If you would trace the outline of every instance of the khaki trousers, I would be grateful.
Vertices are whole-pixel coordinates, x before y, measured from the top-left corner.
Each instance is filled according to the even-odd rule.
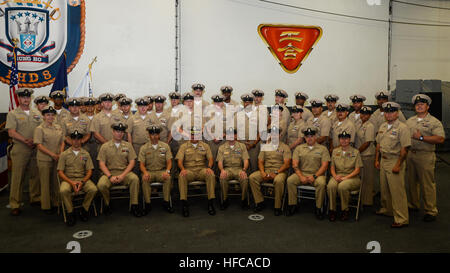
[[[260,171],[256,171],[251,174],[249,178],[251,188],[255,203],[259,203],[264,201],[264,197],[261,191],[261,185],[263,182],[263,178],[261,175]],[[287,173],[279,173],[274,179],[273,181],[266,181],[268,182],[272,182],[274,186],[275,192],[275,203],[274,208],[281,208],[281,205],[283,196],[284,188],[287,177]],[[265,173],[270,173],[276,171],[275,169],[267,169]]]
[[[22,193],[23,189],[22,182],[26,171],[29,175],[29,185],[30,203],[36,202],[40,202],[40,182],[36,158],[35,151],[24,146],[19,144],[14,144],[10,155],[12,163],[11,177],[10,192],[9,202],[11,209],[19,208],[22,201]]]
[[[310,185],[312,184],[302,184],[298,175],[294,173],[287,180],[287,186],[289,201],[289,205],[297,205],[298,200],[297,195],[297,186],[302,185]],[[326,176],[318,176],[312,185],[315,187],[315,191],[316,207],[320,209],[322,208],[325,197],[326,191],[325,193],[326,185]],[[306,176],[310,176],[313,174],[303,174]]]
[[[248,151],[249,157],[249,172],[250,174],[259,170],[258,163],[258,156],[260,152],[261,146],[261,142],[257,142],[259,143],[253,148]]]
[[[189,182],[198,181],[205,181],[206,183],[207,192],[208,196],[208,200],[215,198],[215,182],[216,182],[214,174],[206,174],[206,168],[202,168],[200,169],[187,169],[186,168],[187,172],[186,176],[179,176],[178,181],[179,190],[180,194],[180,200],[187,200],[188,184]]]
[[[51,161],[44,161],[38,160],[37,163],[39,171],[41,190],[41,210],[47,210],[51,208],[51,206],[55,207],[59,206],[59,185],[57,181],[57,172],[56,168],[57,166],[57,162]]]
[[[162,174],[167,172],[165,170],[163,171],[149,171],[150,176],[150,180],[145,182],[141,179],[142,183],[142,190],[144,197],[145,202],[147,203],[151,203],[151,183],[154,182],[159,182],[163,184],[163,193],[164,201],[169,201],[170,194],[171,188],[171,178],[170,176],[166,179],[163,178]]]
[[[132,205],[137,205],[138,203],[139,185],[139,179],[137,175],[132,172],[131,172],[127,174],[122,182],[118,184],[112,184],[108,178],[107,176],[103,175],[100,179],[97,185],[98,189],[102,195],[105,201],[106,205],[109,205],[110,201],[110,188],[114,185],[124,185],[128,187],[130,192],[130,201]]]
[[[406,165],[404,161],[398,174],[393,173],[392,169],[398,160],[398,156],[387,155],[383,155],[380,164],[380,179],[381,201],[381,206],[380,213],[394,216],[394,222],[400,224],[408,224],[409,222],[407,199],[405,187],[405,171]]]
[[[374,155],[372,156],[366,156],[362,157],[363,164],[363,168],[361,170],[361,180],[362,184],[361,195],[361,201],[363,205],[369,205],[369,206],[373,205],[373,198],[375,171],[376,169],[374,165],[375,161],[375,157]]]
[[[359,177],[354,177],[350,179],[347,179],[338,183],[332,176],[328,183],[327,187],[327,191],[329,199],[330,205],[330,210],[336,211],[336,197],[338,192],[341,202],[341,211],[345,211],[348,210],[348,207],[350,196],[351,191],[359,190],[361,181]]]
[[[81,189],[85,194],[85,196],[82,205],[85,210],[88,211],[91,204],[98,190],[94,183],[90,180],[87,180],[83,185]],[[72,197],[73,188],[69,182],[63,181],[61,184],[60,189],[60,193],[62,197],[65,206],[69,214],[73,212],[73,208]]]
[[[416,151],[418,152],[409,151],[407,158],[407,169],[409,192],[409,197],[408,207],[416,209],[420,209],[420,198],[421,190],[423,196],[425,213],[435,216],[439,213],[438,212],[436,201],[435,167],[436,156],[434,152],[430,152]]]
[[[245,200],[247,195],[248,187],[248,178],[246,179],[241,179],[240,176],[240,172],[243,170],[240,168],[224,168],[227,173],[227,178],[223,179],[220,179],[220,183],[223,195],[224,200],[227,199],[228,190],[229,186],[228,181],[233,180],[237,180],[239,181],[242,193],[241,194],[241,200]]]

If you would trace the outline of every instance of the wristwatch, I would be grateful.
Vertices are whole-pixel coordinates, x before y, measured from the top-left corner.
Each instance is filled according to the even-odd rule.
[[[420,141],[423,141],[424,139],[423,135],[422,134],[419,138]]]
[[[279,174],[279,172],[277,171],[273,172],[276,174]]]
[[[171,172],[170,170],[166,170],[166,171],[169,175]]]
[[[317,177],[314,173],[313,178],[316,179],[317,179]]]

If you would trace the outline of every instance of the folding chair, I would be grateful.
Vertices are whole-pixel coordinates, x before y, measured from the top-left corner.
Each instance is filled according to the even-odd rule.
[[[80,190],[78,193],[72,192],[72,203],[74,204],[73,208],[75,209],[83,207],[82,206],[82,204],[75,205],[75,203],[81,202],[83,201],[86,194],[84,191]],[[59,208],[61,207],[63,213],[64,223],[67,223],[66,210],[63,199],[61,193],[60,196],[60,204],[58,207],[58,214],[60,213]],[[93,199],[90,206],[94,208],[94,214],[97,218],[97,212],[95,202]],[[59,187],[60,189],[61,185],[61,184],[59,175],[57,175],[57,179]]]
[[[159,182],[154,182],[150,183],[150,185],[151,188],[157,187],[162,189],[163,185],[163,183]],[[150,195],[150,199],[164,199],[163,193],[162,190],[158,192],[158,196],[154,197],[151,196],[151,193]],[[144,210],[145,208],[145,199],[144,194],[142,194],[143,206]],[[170,206],[172,206],[172,202],[171,193],[169,195],[169,202]]]
[[[130,196],[129,187],[124,185],[113,185],[110,189],[110,201],[112,200],[125,199],[129,199],[129,211],[131,211],[131,200]],[[103,214],[103,204],[104,200],[102,195],[100,199],[101,200],[101,204],[100,213]]]
[[[224,193],[222,190],[222,186],[220,181],[219,179],[220,186],[219,184],[220,196],[220,204],[223,205],[224,197]],[[237,180],[229,180],[228,183],[229,187],[232,186],[238,186],[240,189],[240,182]],[[248,189],[246,194],[247,198],[248,205],[250,205],[250,198],[249,193],[250,189]],[[241,196],[241,193],[229,193],[226,195],[231,196]]]
[[[261,191],[263,195],[264,198],[267,198],[275,200],[275,191],[273,182],[262,182],[261,185]],[[286,183],[288,182],[285,182],[284,190],[282,194],[282,203],[281,210],[284,211],[286,197],[287,191],[287,187]]]
[[[187,197],[193,197],[208,196],[208,194],[205,190],[205,193],[203,193],[189,194],[189,191],[195,189],[199,189],[204,186],[206,190],[206,181],[193,181],[188,183]]]
[[[349,207],[356,208],[356,215],[355,220],[358,221],[359,217],[359,213],[360,209],[362,212],[363,210],[361,202],[361,195],[363,183],[361,181],[361,184],[359,190],[353,191],[350,194],[350,198]],[[351,202],[356,202],[356,205],[351,205]]]

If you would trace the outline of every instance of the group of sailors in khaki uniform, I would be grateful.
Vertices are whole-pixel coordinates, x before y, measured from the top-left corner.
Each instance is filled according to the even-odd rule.
[[[287,92],[281,89],[275,90],[275,105],[269,108],[262,106],[264,91],[256,90],[241,96],[242,105],[231,99],[232,86],[223,86],[220,94],[212,95],[210,104],[203,98],[204,84],[194,84],[191,91],[181,95],[176,92],[169,93],[170,105],[165,109],[166,97],[162,95],[141,97],[135,100],[137,111],[133,114],[130,109],[133,101],[122,94],[105,93],[96,98],[69,98],[66,102],[62,91],[53,91],[49,97],[39,96],[34,99],[36,108],[31,107],[32,89],[18,88],[19,107],[7,114],[6,128],[14,144],[9,155],[12,161],[12,176],[10,188],[11,215],[21,215],[22,185],[26,172],[29,176],[30,204],[39,207],[48,214],[53,214],[62,200],[68,212],[67,225],[74,225],[78,216],[83,222],[88,220],[90,205],[98,193],[104,199],[104,214],[111,215],[110,188],[114,185],[125,185],[130,189],[130,212],[138,218],[151,212],[152,182],[163,183],[163,209],[170,213],[174,212],[170,198],[173,185],[177,179],[183,217],[189,217],[188,189],[193,181],[204,181],[206,185],[208,214],[215,215],[216,182],[219,182],[223,200],[219,203],[222,210],[230,205],[228,198],[229,180],[238,181],[241,189],[241,207],[247,210],[249,202],[247,192],[251,191],[255,203],[254,212],[260,212],[266,207],[261,187],[268,183],[273,186],[274,215],[282,215],[282,203],[285,192],[287,197],[286,215],[291,216],[297,212],[297,186],[310,185],[315,188],[315,215],[320,220],[324,218],[324,202],[327,196],[329,201],[329,220],[334,222],[339,215],[342,221],[349,219],[349,202],[351,192],[361,190],[361,201],[364,206],[373,206],[375,193],[374,178],[379,168],[381,208],[375,213],[395,218],[391,227],[397,228],[409,225],[408,210],[419,210],[422,194],[426,222],[434,221],[438,213],[436,202],[435,167],[435,145],[443,143],[446,137],[441,122],[428,113],[432,100],[426,94],[418,94],[411,98],[417,115],[406,120],[397,103],[389,101],[390,92],[382,91],[375,94],[379,108],[374,112],[372,108],[364,105],[365,97],[357,94],[350,96],[353,110],[335,94],[328,94],[323,99],[310,99],[311,111],[304,106],[310,97],[302,92],[295,93],[295,105],[290,109],[286,106]],[[80,210],[73,210],[72,193],[86,194]],[[143,202],[139,202],[139,192],[143,193]],[[65,101],[68,109],[62,108]],[[118,108],[113,110],[114,102]]]

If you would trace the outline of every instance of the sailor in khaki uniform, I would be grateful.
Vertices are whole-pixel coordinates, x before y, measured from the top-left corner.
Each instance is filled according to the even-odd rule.
[[[351,191],[354,191],[360,189],[360,176],[359,178],[360,171],[363,166],[362,160],[358,150],[350,146],[351,134],[344,131],[338,135],[340,144],[341,145],[333,150],[331,158],[331,166],[330,170],[332,176],[328,182],[327,189],[330,204],[329,219],[331,221],[335,221],[336,217],[336,199],[337,193],[339,193],[341,204],[341,220],[344,221],[348,220],[349,216],[349,209],[348,205]]]
[[[381,207],[376,213],[382,215],[394,216],[394,221],[391,227],[396,228],[407,226],[409,222],[407,199],[405,187],[405,177],[406,159],[408,151],[408,147],[411,146],[411,136],[408,127],[403,123],[398,120],[400,105],[394,102],[385,102],[382,106],[385,114],[386,122],[381,125],[376,138],[377,145],[376,150],[375,167],[380,170]]]
[[[254,97],[254,106],[257,107],[262,105],[262,101],[264,97],[264,93],[263,91],[258,89],[255,89],[251,91],[251,93]]]
[[[210,103],[203,99],[202,97],[204,93],[205,86],[203,84],[197,83],[192,85],[192,93],[194,96],[194,107],[199,107],[201,104],[202,110],[207,106],[210,104]]]
[[[215,209],[213,203],[215,196],[215,177],[212,169],[214,160],[209,145],[198,139],[201,139],[201,129],[193,126],[191,130],[191,140],[181,145],[176,156],[176,160],[181,171],[178,179],[180,195],[180,199],[182,203],[182,213],[184,217],[189,217],[189,209],[187,199],[188,183],[196,180],[205,181],[208,195],[208,213],[211,215],[215,215]]]
[[[278,128],[280,129],[280,140],[284,143],[288,142],[287,141],[287,131],[288,125],[283,117],[284,108],[280,105],[275,105],[271,107],[270,120],[271,118],[271,126],[277,126],[276,124],[272,124],[272,122],[278,119]],[[275,118],[275,116],[276,115],[279,117]]]
[[[71,145],[72,138],[69,136],[71,131],[76,130],[83,135],[83,139],[81,139],[81,143],[84,147],[84,144],[91,138],[91,134],[89,130],[90,125],[90,121],[84,114],[80,114],[80,107],[82,103],[79,98],[68,98],[67,103],[70,114],[61,120],[61,125],[63,132],[64,138],[67,144]],[[85,149],[88,150],[87,146]]]
[[[374,143],[375,139],[375,133],[373,124],[369,120],[372,113],[372,109],[367,106],[363,106],[360,111],[360,117],[361,123],[356,129],[355,146],[360,152],[363,163],[363,167],[361,171],[361,180],[362,184],[361,195],[361,203],[366,206],[373,206],[373,201],[374,191],[373,189],[375,173],[375,147]]]
[[[332,124],[330,119],[326,116],[322,115],[323,109],[323,101],[319,99],[312,99],[310,101],[312,108],[311,108],[313,116],[305,123],[309,127],[315,126],[317,130],[317,143],[328,147],[328,140],[330,136],[330,132]]]
[[[233,128],[229,128],[227,131],[227,135],[234,136],[234,138],[223,143],[219,148],[217,156],[218,167],[220,171],[220,184],[223,195],[223,202],[221,205],[221,209],[226,209],[229,204],[227,196],[228,190],[228,181],[233,180],[237,180],[239,181],[242,193],[241,198],[241,206],[243,209],[247,208],[247,201],[246,199],[248,187],[248,181],[247,172],[249,165],[249,156],[246,148],[244,144],[237,141],[237,130]]]
[[[154,102],[153,96],[144,96],[144,100],[145,99],[147,100],[149,104],[148,103],[148,107],[147,111],[149,115],[150,114],[153,112]]]
[[[56,179],[57,171],[56,169],[58,160],[60,155],[64,149],[64,137],[62,129],[60,125],[56,123],[56,111],[51,105],[42,110],[44,122],[35,129],[33,138],[38,150],[36,155],[41,187],[41,209],[45,211],[48,214],[53,214],[56,210],[59,204],[59,186]]]
[[[184,106],[180,103],[181,94],[177,92],[171,92],[170,94],[169,92],[170,104],[171,104],[168,110],[167,110],[170,114],[170,120],[169,118],[168,128],[170,131],[170,139],[168,139],[169,145],[171,149],[173,155],[176,155],[179,149],[180,143],[180,142],[174,139],[172,134],[173,125],[181,116],[180,112],[183,112],[179,109]],[[178,176],[178,167],[176,163],[174,163],[173,165],[172,163],[172,168],[171,172],[172,174],[172,178]]]
[[[355,128],[359,128],[361,126],[362,122],[360,117],[360,113],[361,109],[363,106],[366,99],[366,97],[362,95],[356,94],[349,97],[351,98],[349,98],[352,102],[353,109],[354,111],[353,112],[349,114],[348,118],[354,123],[355,127]]]
[[[305,135],[306,143],[300,145],[294,150],[292,158],[292,164],[294,172],[287,180],[287,187],[289,199],[287,216],[295,214],[297,207],[297,186],[310,184],[315,187],[316,207],[315,213],[317,218],[322,221],[323,217],[323,212],[322,208],[326,192],[326,180],[325,173],[328,167],[328,163],[330,160],[330,156],[326,147],[317,143],[317,129],[313,127],[302,128],[302,133]]]
[[[141,147],[139,154],[138,159],[142,176],[142,190],[145,201],[145,206],[144,215],[148,214],[151,209],[151,201],[150,197],[152,190],[150,184],[153,182],[159,182],[163,184],[163,198],[164,196],[163,208],[170,213],[174,212],[172,205],[170,202],[171,182],[172,154],[168,144],[159,140],[159,136],[161,131],[160,127],[153,125],[146,128],[148,132],[150,141]]]
[[[64,108],[63,107],[65,97],[65,91],[61,91],[58,90],[51,92],[50,97],[53,102],[54,106],[53,106],[57,113],[57,115],[55,121],[57,124],[61,125],[62,120],[71,114],[70,113],[70,112]]]
[[[240,96],[244,107],[242,111],[241,111],[235,115],[237,129],[238,133],[238,140],[245,145],[250,158],[250,163],[249,172],[251,173],[258,170],[258,155],[260,150],[259,119],[259,115],[258,109],[253,107],[253,101],[254,99],[252,94],[247,93]]]
[[[330,134],[331,138],[330,149],[331,151],[340,145],[339,136],[345,130],[351,137],[350,142],[353,143],[355,138],[356,130],[355,126],[352,121],[351,122],[348,118],[349,105],[342,103],[338,103],[336,108],[337,114],[337,119],[331,128]]]
[[[370,120],[374,125],[375,132],[379,132],[378,131],[381,125],[385,122],[386,122],[382,105],[389,100],[390,92],[388,91],[380,91],[375,94],[375,97],[377,100],[378,109],[373,113]],[[398,116],[399,121],[405,123],[406,119],[403,113],[399,110],[399,118]]]
[[[137,112],[133,116],[128,119],[127,124],[128,128],[127,132],[128,136],[128,141],[132,144],[134,149],[137,154],[139,154],[140,148],[146,143],[150,141],[149,135],[147,129],[152,123],[151,118],[147,111],[149,103],[149,101],[144,99],[145,98],[141,97],[135,100],[137,107]],[[135,172],[139,169],[135,167]]]
[[[39,112],[43,112],[41,111],[49,104],[50,98],[46,96],[39,96],[34,99],[34,103],[36,104],[36,107]]]
[[[289,147],[292,151],[299,145],[303,143],[303,135],[302,130],[306,125],[305,121],[302,118],[303,108],[296,106],[295,106],[291,109],[292,115],[292,120],[289,125],[287,129],[287,143]]]
[[[114,97],[113,98],[115,103],[114,104],[112,107],[114,110],[112,110],[112,114],[113,113],[120,116],[122,113],[121,106],[119,101],[123,98],[126,98],[126,95],[122,93],[121,93],[114,95]]]
[[[203,132],[203,137],[210,147],[213,157],[216,158],[219,147],[224,143],[224,134],[226,126],[226,109],[224,106],[224,96],[216,94],[211,97],[213,104],[208,106],[204,109],[203,114],[205,117],[206,121]],[[217,165],[218,164],[214,163],[214,168],[215,174],[218,170]]]
[[[73,130],[70,135],[72,146],[61,154],[57,166],[58,174],[61,179],[60,189],[60,193],[68,213],[67,218],[67,226],[73,226],[76,222],[76,217],[73,211],[72,196],[72,192],[77,193],[81,191],[85,193],[84,202],[83,200],[82,208],[78,211],[80,219],[84,222],[88,220],[90,206],[98,190],[94,183],[91,181],[92,171],[94,167],[92,160],[88,152],[81,148],[81,141],[84,135],[77,130]]]
[[[126,97],[122,97],[118,102],[121,114],[119,114],[117,115],[121,118],[120,121],[124,123],[127,123],[131,116],[133,116],[132,112],[130,111],[131,109],[132,99]]]
[[[96,100],[95,109],[95,114],[97,114],[101,112],[103,108],[102,104],[101,103],[100,99],[98,99]]]
[[[20,206],[22,199],[22,181],[26,172],[29,174],[29,185],[30,203],[34,206],[39,204],[40,200],[40,187],[36,155],[35,143],[33,141],[33,134],[35,129],[43,120],[40,112],[30,108],[31,96],[34,92],[32,89],[24,88],[18,88],[16,92],[19,102],[19,106],[8,113],[5,127],[8,131],[8,135],[12,138],[13,145],[10,154],[12,166],[11,174],[10,191],[9,204],[11,208],[11,215],[16,216],[21,214]]]
[[[86,105],[83,103],[90,98],[86,97],[80,97],[78,98],[81,102],[80,109],[80,113],[83,114],[85,114],[87,110]]]
[[[229,105],[238,106],[239,106],[239,103],[231,99],[231,97],[233,89],[231,86],[222,86],[220,89],[221,92],[224,98],[224,103],[225,107]]]
[[[130,142],[123,141],[123,137],[127,128],[127,125],[120,122],[111,124],[113,139],[103,144],[100,149],[98,154],[99,166],[103,173],[103,175],[98,182],[97,186],[105,201],[105,207],[104,211],[107,215],[111,213],[110,200],[110,194],[109,190],[112,186],[121,184],[129,187],[131,207],[131,212],[135,217],[140,217],[141,213],[138,207],[139,179],[137,175],[132,172],[136,159],[136,154]]]
[[[264,182],[273,182],[275,191],[274,192],[275,197],[274,214],[277,216],[281,215],[281,205],[285,184],[287,177],[287,172],[290,166],[291,156],[291,152],[288,145],[278,140],[281,133],[277,127],[273,127],[268,129],[269,136],[266,138],[268,143],[261,145],[261,151],[258,157],[258,161],[259,171],[253,172],[249,178],[251,188],[255,202],[255,212],[260,212],[264,207],[264,198],[261,192],[261,184]]]
[[[93,162],[94,166],[92,177],[92,181],[93,180],[95,184],[98,180],[100,176],[100,172],[98,164],[98,161],[96,160],[98,153],[99,148],[98,146],[95,138],[90,130],[91,126],[90,124],[92,121],[95,115],[95,109],[98,102],[98,99],[93,97],[87,97],[83,102],[86,108],[85,116],[88,118],[89,122],[88,132],[90,133],[90,137],[86,144],[85,145],[86,150],[88,151]]]
[[[282,89],[277,89],[273,92],[275,92],[275,103],[283,107],[282,119],[283,119],[286,125],[287,126],[288,126],[290,122],[291,114],[289,110],[286,105],[286,102],[285,102],[288,97],[288,95],[286,91]]]
[[[326,99],[327,110],[322,113],[323,116],[325,116],[330,119],[332,125],[335,122],[337,118],[335,109],[336,103],[339,99],[339,98],[340,97],[335,94],[328,94],[324,96],[325,101]]]
[[[120,122],[121,118],[119,114],[112,113],[112,102],[114,96],[110,93],[105,93],[99,96],[99,100],[101,101],[102,106],[102,110],[99,114],[95,115],[90,125],[90,130],[93,134],[97,141],[99,147],[103,144],[113,139],[113,136],[111,126],[113,123]]]
[[[305,105],[306,101],[309,98],[307,94],[302,92],[298,92],[295,94],[296,106],[301,107],[302,107],[304,111],[302,117],[302,118],[306,123],[309,119],[313,118],[313,114],[311,112]]]
[[[156,95],[153,97],[155,104],[155,109],[150,116],[151,120],[151,123],[159,127],[161,131],[160,136],[160,140],[166,143],[168,143],[169,137],[171,140],[171,135],[169,127],[168,128],[171,116],[171,113],[169,112],[164,109],[164,104],[166,100],[166,97],[162,95]]]
[[[409,191],[409,200],[408,205],[411,209],[418,210],[420,207],[420,193],[422,192],[425,215],[423,220],[427,222],[435,221],[438,211],[436,201],[435,164],[436,158],[434,151],[436,144],[442,144],[445,140],[445,134],[442,123],[428,112],[430,105],[432,101],[430,97],[422,94],[413,96],[412,101],[415,107],[416,115],[408,119],[406,124],[410,130],[412,138],[411,147],[407,157],[407,168]]]

